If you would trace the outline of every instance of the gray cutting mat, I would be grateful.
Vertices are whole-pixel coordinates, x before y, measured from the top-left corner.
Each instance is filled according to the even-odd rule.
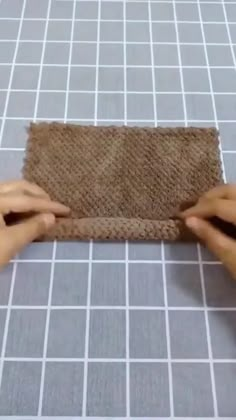
[[[236,285],[231,282],[224,270],[206,251],[195,245],[74,243],[32,244],[0,275],[0,415],[4,418],[18,419],[55,418],[140,418],[147,419],[236,418]],[[19,176],[26,140],[25,128],[29,121],[54,120],[88,124],[113,124],[177,126],[217,126],[220,130],[225,171],[228,181],[236,179],[236,1],[146,1],[1,0],[0,6],[0,179]]]

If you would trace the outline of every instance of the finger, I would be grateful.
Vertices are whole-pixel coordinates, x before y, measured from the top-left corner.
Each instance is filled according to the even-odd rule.
[[[186,220],[186,224],[191,231],[202,241],[203,241],[209,250],[228,268],[233,276],[236,277],[236,242],[224,234],[214,227],[208,222],[204,220],[193,217]]]
[[[199,199],[214,199],[218,198],[227,199],[236,199],[236,185],[232,184],[223,184],[225,185],[221,185],[214,188],[202,195],[203,196]]]
[[[228,222],[232,223],[236,223],[236,201],[231,200],[219,199],[213,199],[209,200],[207,199],[198,202],[195,206],[181,213],[181,217],[185,218],[194,216],[201,218],[208,218],[216,216]]]
[[[51,214],[42,214],[33,217],[22,223],[14,226],[4,228],[0,230],[0,268],[9,262],[8,261],[16,255],[21,249],[34,240],[43,235],[54,225],[55,221],[55,216]]]
[[[49,198],[49,195],[40,187],[33,183],[31,183],[25,180],[18,180],[14,181],[11,181],[0,183],[0,193],[2,194],[18,192],[27,193],[30,195],[43,196],[41,197]]]
[[[14,195],[3,195],[0,199],[0,212],[4,215],[11,213],[39,212],[46,213],[52,213],[56,215],[67,215],[71,210],[63,204],[46,199],[34,196],[32,197],[20,194]]]

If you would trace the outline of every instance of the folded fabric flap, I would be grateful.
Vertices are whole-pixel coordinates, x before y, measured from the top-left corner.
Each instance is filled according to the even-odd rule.
[[[185,240],[186,236],[182,222],[175,220],[177,212],[187,207],[187,203],[195,202],[202,193],[223,182],[220,160],[218,133],[214,128],[155,128],[82,126],[56,123],[43,123],[30,125],[26,157],[23,172],[24,177],[28,180],[36,183],[49,193],[52,199],[62,202],[72,208],[70,219],[60,220],[50,235],[59,239],[82,239],[86,238],[103,239],[156,239]]]
[[[178,220],[170,219],[166,221],[160,221],[119,218],[86,218],[80,219],[58,218],[56,225],[43,239],[46,240],[58,239],[63,240],[73,240],[78,239],[83,240],[87,240],[92,238],[96,240],[125,240],[128,238],[133,241],[144,240],[155,240],[158,238],[168,241],[174,241],[179,240],[190,241],[194,239],[194,237],[182,221]]]

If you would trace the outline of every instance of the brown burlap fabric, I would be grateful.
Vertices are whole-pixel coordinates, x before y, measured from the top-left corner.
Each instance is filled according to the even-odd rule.
[[[218,144],[218,134],[215,129],[183,128],[160,128],[98,127],[43,123],[38,125],[32,124],[29,131],[29,138],[23,174],[26,179],[36,183],[48,192],[52,198],[69,206],[72,210],[69,218],[59,219],[47,239],[94,239],[103,240],[107,239],[154,240],[186,240],[188,236],[183,224],[176,216],[179,210],[194,202],[204,192],[222,182],[222,177]]]

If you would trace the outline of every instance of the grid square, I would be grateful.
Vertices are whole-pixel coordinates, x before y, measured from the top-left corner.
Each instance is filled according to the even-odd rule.
[[[17,266],[15,281],[14,291],[13,296],[13,305],[46,305],[48,301],[48,297],[50,277],[51,265],[50,263],[38,263],[34,262],[32,263],[29,262],[25,263],[19,263]]]
[[[3,115],[5,106],[6,92],[1,92],[0,90],[0,116],[2,116]]]
[[[15,151],[1,150],[0,157],[0,180],[13,179],[15,179],[20,178],[23,162],[24,156],[24,152],[20,151]]]
[[[12,84],[11,88],[13,89],[26,90],[32,90],[37,89],[39,74],[39,66],[15,66],[14,69]]]
[[[213,357],[219,359],[232,359],[236,358],[235,337],[234,331],[236,319],[236,311],[209,311],[208,316],[211,335],[211,341]]]
[[[83,363],[73,362],[68,363],[64,362],[46,362],[45,376],[44,391],[42,413],[43,416],[80,416],[82,413],[83,385]]]
[[[206,326],[204,312],[196,311],[170,311],[169,314],[170,331],[171,349],[171,354],[172,358],[177,359],[195,359],[208,358],[207,338],[206,331]]]
[[[46,43],[45,50],[44,59],[44,63],[47,64],[64,64],[68,65],[69,57],[69,53],[70,47],[69,43]]]
[[[98,74],[98,90],[101,91],[123,91],[124,89],[124,70],[121,68],[113,68],[99,67]]]
[[[68,108],[68,118],[79,119],[77,118],[82,119],[84,118],[89,119],[93,119],[94,117],[94,101],[95,95],[92,93],[69,93]]]
[[[211,69],[211,76],[213,88],[214,92],[222,92],[220,93],[230,92],[228,93],[236,92],[236,78],[235,69],[229,69],[225,68],[227,69]]]
[[[10,78],[11,67],[9,66],[7,66],[3,65],[5,66],[0,66],[0,89],[8,89],[9,82]]]
[[[21,33],[20,36],[20,40],[29,40],[33,41],[38,40],[43,40],[45,31],[46,20],[23,20],[22,25]]]
[[[0,399],[0,415],[7,416],[20,415],[24,416],[31,415],[37,415],[39,394],[40,390],[41,370],[41,363],[35,362],[9,362],[5,361],[4,365],[1,390]]]
[[[127,22],[126,25],[126,41],[135,43],[140,42],[144,42],[148,43],[150,41],[149,28],[149,24],[145,22]]]
[[[154,44],[153,46],[154,64],[158,66],[178,66],[179,64],[178,54],[177,45],[173,45],[169,44],[168,45],[162,44]]]
[[[84,43],[73,43],[72,48],[72,65],[78,65],[76,64],[85,65],[95,65],[96,63],[96,57],[97,51],[96,44],[90,43],[92,44]]]
[[[101,19],[104,20],[122,20],[123,18],[123,6],[122,2],[105,1],[107,2],[103,3],[105,2],[101,2]],[[97,5],[97,2],[94,3]],[[98,14],[97,12],[96,19]]]
[[[225,22],[223,6],[219,3],[217,4],[211,3],[213,4],[204,3],[200,4],[200,5],[202,21],[213,22]]]
[[[24,14],[24,18],[35,18],[39,19],[42,18],[42,19],[46,18],[47,14],[48,2],[47,0],[40,0],[40,2],[37,0],[27,0]]]
[[[126,47],[126,57],[127,65],[131,66],[142,65],[146,65],[144,66],[150,65],[151,67],[151,53],[150,48],[146,47],[148,46],[144,44],[127,44]]]
[[[153,94],[127,94],[127,111],[128,119],[138,120],[141,119],[149,120],[149,119],[153,120],[154,118],[153,103]]]
[[[235,43],[236,41],[236,25],[231,23],[229,25],[230,34],[232,43]]]
[[[177,244],[165,243],[165,259],[168,261],[187,261],[197,261],[198,259],[198,255],[197,248],[196,244],[192,244],[178,243]]]
[[[102,43],[100,44],[99,53],[99,61],[100,65],[123,65],[124,59],[123,45],[121,44],[108,44]]]
[[[127,90],[130,92],[152,92],[153,88],[152,79],[152,73],[151,68],[143,68],[133,67],[127,69]]]
[[[164,306],[163,276],[162,275],[162,266],[158,264],[139,264],[129,264],[129,302],[130,306]]]
[[[124,98],[123,94],[119,94],[109,93],[107,94],[103,93],[99,93],[98,96],[98,118],[101,119],[122,119],[124,116]]]
[[[233,57],[231,51],[230,46],[226,45],[207,45],[207,52],[208,56],[209,64],[211,67],[218,66],[233,66]]]
[[[224,160],[226,176],[228,182],[231,183],[235,183],[236,179],[235,178],[235,163],[236,157],[234,153],[232,154],[224,155]]]
[[[39,243],[36,242],[29,244],[21,253],[19,257],[20,260],[25,260],[50,259],[52,258],[53,244],[52,242],[48,243],[46,242],[42,243],[38,242]],[[18,141],[18,137],[17,135],[17,139]]]
[[[88,264],[68,263],[65,264],[61,263],[56,263],[55,265],[53,286],[52,297],[52,305],[63,305],[67,306],[71,305],[78,306],[82,305],[86,305],[87,299],[88,273]]]
[[[130,242],[129,245],[129,259],[132,260],[152,260],[156,261],[157,260],[161,260],[161,244],[159,244],[155,242]]]
[[[186,92],[210,92],[210,87],[208,74],[207,69],[197,68],[184,68],[183,70],[183,74],[184,88]]]
[[[15,49],[15,45],[13,42],[9,42],[5,41],[7,42],[1,42],[0,45],[0,63],[8,63],[10,64],[13,60]]]
[[[168,371],[167,364],[153,363],[130,363],[130,407],[131,415],[139,417],[141,416],[146,417],[167,417],[170,415],[169,396],[169,392]]]
[[[233,282],[231,277],[227,271],[221,266],[205,265],[204,268],[204,275],[205,281],[206,297],[208,306],[213,307],[235,307],[236,295],[236,284]]]
[[[75,21],[74,24],[74,37],[73,37],[75,41],[97,41],[97,21]]]
[[[123,242],[113,242],[109,241],[107,242],[101,242],[95,241],[93,245],[93,258],[96,260],[125,260],[125,243]]]
[[[167,23],[165,22],[152,22],[152,30],[153,42],[166,42],[164,43],[171,42],[176,42],[176,31],[174,22]]]
[[[120,41],[121,43],[123,40],[123,22],[117,22],[101,21],[100,26],[100,41],[104,42],[105,41],[109,41],[116,42]]]
[[[84,357],[85,341],[86,310],[77,309],[61,309],[51,311],[50,318],[48,340],[47,353],[47,357],[69,358],[78,357]]]
[[[28,118],[32,118],[34,113],[34,109],[35,103],[36,93],[32,92],[22,92],[18,91],[18,92],[14,91],[16,92],[10,92],[10,95],[7,110],[7,116],[9,117],[13,117],[20,118],[18,117]],[[1,104],[0,105],[0,113],[1,111]],[[0,101],[1,103],[1,98],[0,97]]]
[[[155,73],[156,91],[163,92],[176,92],[181,91],[181,88],[180,73],[179,69],[171,68],[155,68]]]
[[[214,120],[214,117],[212,101],[211,95],[202,95],[195,93],[197,94],[190,94],[186,96],[187,115],[188,115],[189,120],[202,120],[200,121],[209,120]]]
[[[234,95],[215,95],[215,102],[218,120],[233,120],[235,119],[236,99],[236,94]]]
[[[235,395],[234,389],[236,372],[236,365],[233,363],[221,363],[219,364],[214,364],[215,379],[216,385],[216,390],[218,406],[218,410],[219,416],[223,416],[235,418],[236,414]]]
[[[22,9],[22,0],[15,0],[14,3],[14,8],[12,8],[12,1],[10,0],[4,0],[4,2],[1,2],[0,15],[1,18],[20,18]]]
[[[132,310],[129,315],[130,329],[129,345],[130,347],[130,358],[166,358],[167,356],[166,334],[165,317],[164,311],[152,310]]]
[[[13,266],[14,265],[10,264],[7,266],[1,271],[0,276],[0,305],[6,305],[8,304],[10,288],[11,286],[12,276]]]
[[[210,371],[209,365],[204,363],[193,363],[195,364],[187,363],[172,363],[173,386],[174,406],[175,415],[179,417],[209,417],[214,415]]]
[[[182,95],[180,94],[164,95],[158,95],[157,93],[156,97],[157,107],[157,111],[158,119],[161,120],[184,120],[183,99]]]
[[[92,267],[91,297],[91,304],[96,306],[99,305],[109,305],[107,306],[125,305],[125,264],[107,263],[100,263],[98,264],[94,263]]]
[[[6,310],[4,309],[0,309],[0,346],[2,349],[3,338],[5,327],[6,314]]]
[[[70,89],[71,91],[75,90],[82,91],[95,91],[95,85],[96,69],[91,67],[72,67],[70,73]]]
[[[79,1],[81,2],[76,2],[75,19],[97,19],[98,15],[98,5],[97,1],[89,1],[89,3],[86,1]]]
[[[40,92],[37,113],[37,117],[42,118],[55,118],[55,119],[59,118],[63,118],[65,113],[65,95],[64,93],[54,92]]]
[[[200,276],[199,267],[194,265],[172,264],[166,264],[166,276],[167,286],[168,304],[171,306],[193,307],[197,307],[202,306],[202,294]]]
[[[47,34],[47,40],[50,41],[70,41],[71,35],[71,28],[72,22],[70,21],[61,21],[63,20],[57,21],[49,20]]]
[[[67,79],[68,69],[67,67],[49,66],[44,66],[42,70],[41,86],[40,86],[42,90],[66,90],[67,86]]]
[[[226,3],[225,6],[226,14],[228,23],[229,22],[235,22],[236,20],[236,5],[234,3],[230,4],[231,3]]]
[[[37,42],[29,42],[25,41],[27,42],[19,42],[18,51],[17,49],[16,63],[27,64],[40,64],[41,60],[43,43]]]
[[[158,2],[159,3],[152,2],[151,5],[151,14],[152,20],[162,20],[167,21],[174,20],[174,10],[173,5],[172,3]]]
[[[89,242],[77,241],[73,242],[61,242],[57,244],[56,255],[56,259],[71,260],[88,260],[89,258]]]
[[[89,358],[124,358],[126,349],[126,328],[125,311],[116,309],[114,310],[91,310],[90,317]]]
[[[180,43],[201,43],[203,42],[201,28],[200,22],[198,23],[188,23],[182,22],[184,23],[178,23],[179,39]]]
[[[129,20],[135,20],[133,21],[142,20],[147,20],[148,22],[149,18],[148,6],[147,2],[139,1],[141,2],[137,2],[131,3],[133,2],[127,2],[126,5],[126,19]]]
[[[73,8],[73,3],[69,1],[65,0],[56,1],[58,0],[52,0],[51,4],[50,17],[52,19],[70,19],[72,18]]]
[[[220,135],[221,143],[223,150],[236,150],[236,140],[235,136],[236,128],[236,122],[227,122],[225,123],[220,123],[219,126]]]
[[[180,46],[182,65],[185,66],[206,66],[206,59],[205,55],[204,46],[202,45],[182,45]]]
[[[88,363],[88,381],[87,404],[87,416],[115,417],[120,416],[125,416],[126,412],[126,367],[125,363],[121,363]]]
[[[43,357],[44,336],[45,332],[46,314],[46,310],[30,309],[24,310],[19,309],[15,310],[11,310],[8,333],[6,349],[6,356],[11,357]]]
[[[226,25],[219,24],[213,24],[215,25],[204,23],[203,25],[206,43],[211,43],[220,44],[229,43],[229,40],[227,32]]]
[[[192,21],[194,22],[199,21],[199,16],[198,5],[193,3],[189,3],[185,2],[186,3],[176,3],[176,10],[177,20],[180,21]]]
[[[1,20],[0,33],[0,39],[3,40],[16,40],[17,38],[19,26],[19,20]]]

